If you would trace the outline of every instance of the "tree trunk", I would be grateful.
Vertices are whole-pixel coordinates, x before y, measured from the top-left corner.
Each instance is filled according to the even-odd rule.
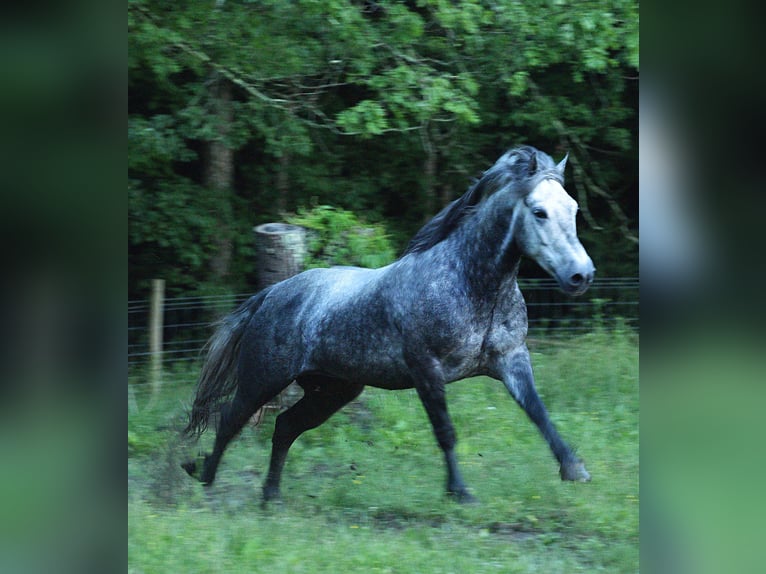
[[[441,200],[440,200],[442,208],[448,205],[452,201],[453,197],[453,187],[451,183],[447,182],[442,186],[441,195]]]
[[[426,157],[424,162],[425,186],[425,200],[424,205],[425,209],[424,218],[427,222],[436,213],[437,202],[435,180],[436,182],[436,174],[438,159],[438,153],[434,145],[430,144],[426,151]]]
[[[225,280],[229,273],[232,253],[231,224],[231,195],[233,186],[234,170],[233,152],[227,140],[233,118],[231,106],[231,88],[229,83],[221,78],[215,78],[211,83],[209,94],[216,134],[214,138],[208,142],[204,175],[204,183],[207,189],[216,196],[216,206],[217,232],[215,238],[215,252],[210,262],[213,279],[220,282]]]
[[[278,193],[277,200],[277,208],[278,212],[283,213],[287,210],[289,199],[289,193],[290,187],[288,170],[290,162],[290,154],[285,151],[279,158],[278,164],[279,164],[276,182],[276,189]]]

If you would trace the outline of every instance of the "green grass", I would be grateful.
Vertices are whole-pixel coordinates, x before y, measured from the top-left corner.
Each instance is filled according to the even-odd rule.
[[[302,436],[291,450],[282,480],[283,504],[261,508],[260,490],[268,460],[274,413],[270,413],[259,427],[247,427],[226,453],[215,484],[207,490],[190,480],[177,465],[183,457],[211,447],[208,432],[193,450],[178,443],[174,429],[181,425],[184,404],[191,399],[195,371],[169,374],[151,410],[140,377],[133,379],[138,412],[129,413],[129,498],[128,547],[130,572],[594,572],[638,572],[638,343],[631,335],[602,333],[532,350],[538,389],[563,437],[577,447],[594,479],[586,485],[560,482],[557,465],[538,432],[497,381],[480,377],[448,386],[448,404],[459,436],[458,453],[466,481],[482,504],[462,507],[444,496],[445,468],[423,409],[414,391],[389,392],[371,389],[321,427]]]

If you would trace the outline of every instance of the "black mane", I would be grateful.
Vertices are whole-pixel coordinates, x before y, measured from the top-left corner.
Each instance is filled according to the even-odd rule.
[[[563,184],[561,175],[557,172],[555,163],[551,157],[531,146],[520,146],[507,152],[472,185],[464,195],[450,203],[414,235],[402,255],[426,251],[448,237],[482,200],[505,186],[511,186],[521,197],[530,191],[542,176],[555,179]]]

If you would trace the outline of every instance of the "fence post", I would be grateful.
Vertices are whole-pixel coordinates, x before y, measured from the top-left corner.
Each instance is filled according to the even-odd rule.
[[[153,404],[156,399],[161,384],[162,372],[163,325],[164,319],[164,299],[165,281],[161,279],[152,279],[149,326],[150,362],[150,369],[151,397],[150,404]]]

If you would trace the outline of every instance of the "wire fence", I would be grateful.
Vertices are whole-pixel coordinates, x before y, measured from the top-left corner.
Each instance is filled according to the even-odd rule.
[[[639,329],[639,279],[634,277],[596,279],[587,293],[578,299],[561,294],[554,279],[520,279],[519,283],[527,304],[530,338],[565,338],[599,329],[628,329],[637,333]],[[165,300],[163,305],[162,364],[199,360],[202,348],[213,331],[213,323],[249,298],[251,293],[219,296],[177,297]],[[133,368],[148,363],[151,353],[149,343],[150,304],[148,300],[128,300],[128,366]]]

